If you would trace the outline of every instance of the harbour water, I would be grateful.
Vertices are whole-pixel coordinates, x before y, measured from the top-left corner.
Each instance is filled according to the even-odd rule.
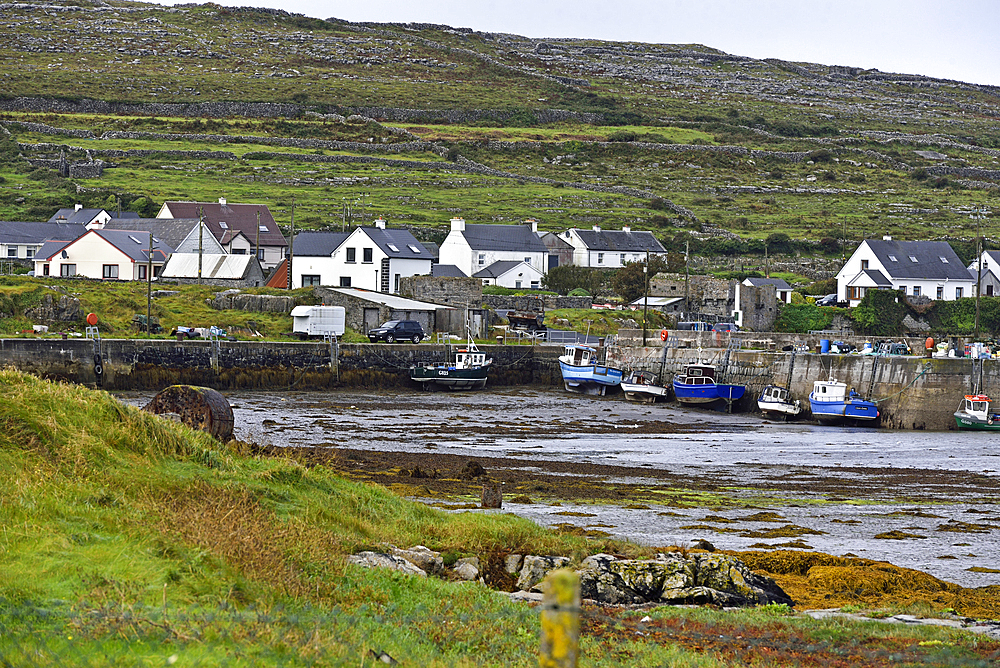
[[[627,403],[620,393],[608,397],[579,396],[555,388],[521,387],[463,393],[406,391],[266,392],[227,392],[235,413],[237,438],[262,444],[390,453],[449,455],[493,461],[489,474],[499,480],[546,469],[564,477],[567,489],[575,478],[644,490],[643,503],[560,496],[560,485],[532,494],[506,494],[502,512],[514,513],[546,525],[571,525],[651,546],[688,546],[704,538],[720,549],[797,549],[883,560],[968,587],[1000,585],[1000,434],[848,428],[766,421],[757,417],[683,408],[671,404],[643,405]],[[129,403],[144,404],[150,394],[124,396]],[[649,502],[659,494],[663,503]]]

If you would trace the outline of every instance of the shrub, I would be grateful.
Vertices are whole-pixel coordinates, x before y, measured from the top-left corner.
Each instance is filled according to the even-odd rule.
[[[633,142],[638,140],[639,136],[636,132],[629,130],[617,130],[608,136],[608,141],[613,142]]]

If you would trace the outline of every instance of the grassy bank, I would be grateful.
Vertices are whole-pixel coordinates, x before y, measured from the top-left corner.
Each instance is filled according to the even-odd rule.
[[[362,549],[421,544],[442,552],[448,561],[475,554],[483,561],[489,582],[508,553],[583,555],[601,551],[640,556],[650,551],[633,545],[555,533],[515,516],[467,512],[453,515],[396,496],[383,487],[350,482],[321,465],[309,468],[287,459],[259,456],[245,443],[220,444],[205,435],[123,405],[106,393],[47,382],[10,370],[0,372],[0,507],[0,656],[6,665],[372,665],[371,650],[384,651],[409,666],[536,665],[538,612],[480,585],[362,570],[345,564],[344,556]],[[982,665],[996,658],[1000,645],[947,629],[885,627],[871,622],[809,621],[778,607],[730,614],[707,610],[662,610],[641,621],[648,611],[588,610],[584,615],[583,665],[741,666],[766,643],[774,649],[775,665],[805,665],[806,646],[817,656],[865,656],[872,660],[854,665]]]

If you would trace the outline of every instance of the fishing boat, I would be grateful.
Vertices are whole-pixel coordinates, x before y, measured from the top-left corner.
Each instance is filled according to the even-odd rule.
[[[665,397],[668,391],[666,387],[656,384],[656,376],[648,371],[637,370],[632,372],[621,381],[621,387],[627,400],[644,403],[655,403],[658,398]]]
[[[466,348],[455,351],[455,359],[453,363],[444,362],[418,363],[410,367],[410,379],[422,384],[422,388],[429,389],[435,385],[451,390],[462,390],[481,389],[486,386],[488,374],[494,361],[477,348],[470,334]]]
[[[801,412],[801,401],[792,399],[788,388],[772,385],[766,385],[758,398],[758,406],[762,414],[780,417],[784,419],[796,416]]]
[[[716,383],[715,379],[716,369],[714,365],[697,363],[686,365],[683,373],[674,376],[672,385],[677,401],[683,404],[702,405],[724,400],[729,404],[739,399],[744,395],[746,388],[742,385]]]
[[[577,344],[570,344],[565,346],[564,354],[558,358],[564,382],[565,389],[572,392],[599,395],[603,396],[608,388],[620,385],[623,377],[623,370],[603,364],[597,364],[597,351],[593,347]]]
[[[813,417],[821,422],[831,423],[845,421],[872,422],[876,421],[880,415],[875,403],[864,399],[852,388],[849,389],[845,383],[839,382],[832,378],[825,381],[815,381],[813,390],[809,396],[811,410]]]
[[[954,415],[958,429],[973,430],[1000,430],[1000,414],[991,411],[991,399],[986,395],[979,394],[975,395],[966,395],[959,409],[955,411]]]

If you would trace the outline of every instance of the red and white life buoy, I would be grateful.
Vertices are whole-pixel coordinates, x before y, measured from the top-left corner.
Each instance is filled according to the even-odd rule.
[[[663,329],[662,331],[661,329],[660,335],[661,341],[666,341],[668,338],[669,333],[667,329]]]

